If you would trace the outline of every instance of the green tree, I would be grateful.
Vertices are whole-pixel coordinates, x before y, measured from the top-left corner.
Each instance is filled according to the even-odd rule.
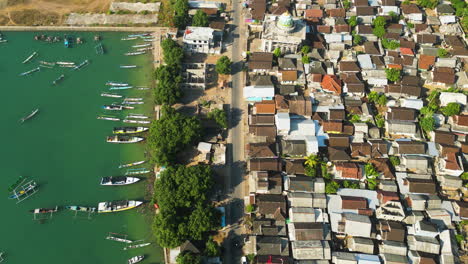
[[[277,58],[281,56],[282,54],[282,52],[280,48],[278,47],[279,48],[275,48],[274,52],[273,50],[273,55]]]
[[[353,27],[357,26],[358,22],[358,20],[356,16],[352,16],[348,21],[348,24],[352,27]]]
[[[406,23],[407,27],[411,29],[415,27],[413,23],[408,22]]]
[[[368,162],[365,166],[365,170],[366,178],[376,178],[379,174],[375,168],[373,164],[369,163]]]
[[[373,30],[373,34],[379,38],[383,38],[384,34],[385,36],[386,31],[384,27],[375,27]]]
[[[374,27],[383,27],[383,28],[385,27],[387,23],[386,18],[382,16],[379,16],[375,18],[372,24],[373,24]]]
[[[353,37],[353,44],[356,45],[361,45],[362,41],[362,37],[361,36],[356,34],[356,35],[351,36]]]
[[[383,128],[385,124],[385,120],[383,116],[380,114],[379,114],[375,116],[376,126],[379,128]]]
[[[180,65],[182,61],[184,56],[183,49],[173,40],[169,38],[167,38],[162,41],[161,45],[163,52],[163,56],[164,62],[168,65]]]
[[[160,211],[155,216],[153,227],[155,235],[159,245],[166,247],[173,248],[178,246],[184,241],[188,239],[194,239],[198,240],[202,239],[202,234],[219,226],[220,218],[220,213],[209,204],[208,198],[211,194],[211,192],[214,182],[212,175],[212,171],[210,167],[201,165],[187,167],[182,165],[178,165],[173,167],[168,167],[160,173],[160,178],[155,181],[153,201],[158,204]]]
[[[208,113],[208,118],[215,120],[218,125],[223,128],[227,128],[228,127],[227,116],[226,112],[223,110],[219,109],[215,109]]]
[[[397,69],[392,68],[389,68],[385,69],[385,70],[388,81],[389,80],[393,82],[397,82],[396,81],[400,80],[401,76],[401,71]]]
[[[347,10],[350,8],[351,4],[352,3],[348,0],[344,0],[342,1],[343,5],[343,8]]]
[[[306,56],[302,56],[302,62],[303,64],[307,64],[310,63],[310,58],[309,57],[305,55]]]
[[[152,157],[154,162],[159,165],[167,165],[175,162],[176,154],[192,144],[197,142],[201,135],[202,128],[199,120],[195,117],[189,117],[176,112],[173,108],[165,106],[162,110],[162,117],[158,120],[154,120],[149,130],[148,141],[148,146],[151,151]]]
[[[189,217],[188,226],[188,230],[190,234],[190,238],[197,240],[201,240],[203,236],[203,233],[214,230],[219,227],[220,221],[220,213],[216,209],[209,205],[198,203],[193,211]]]
[[[449,55],[447,50],[442,48],[439,48],[437,51],[438,57],[443,58],[449,57],[447,56]]]
[[[162,65],[156,69],[155,73],[156,85],[154,91],[155,104],[161,105],[164,104],[171,105],[175,104],[182,96],[182,92],[180,86],[180,82],[182,81],[182,77],[179,74],[179,70],[177,66],[171,65]]]
[[[220,248],[218,244],[214,241],[212,236],[210,236],[205,245],[205,255],[211,257],[215,257],[220,255]]]
[[[251,213],[255,210],[255,209],[254,205],[250,204],[249,203],[246,207],[246,212]]]
[[[339,188],[340,186],[336,181],[332,180],[327,182],[326,181],[325,188],[325,192],[328,194],[335,194]]]
[[[393,24],[394,23],[398,23],[399,19],[399,15],[396,13],[392,11],[390,11],[389,14],[392,19]]]
[[[312,154],[310,155],[309,155],[304,163],[307,166],[312,168],[316,168],[320,163],[321,161],[319,157],[319,156]]]
[[[385,106],[387,102],[387,96],[386,98],[385,94],[381,94],[378,98],[377,103],[379,106]]]
[[[419,123],[423,131],[427,133],[434,130],[435,128],[435,121],[433,117],[431,116],[426,116],[424,117],[420,117],[419,119]]]
[[[390,156],[389,159],[391,163],[394,167],[400,165],[400,159],[398,157],[394,156]]]
[[[351,114],[347,116],[349,121],[352,123],[361,123],[362,121],[359,115],[355,114]]]
[[[417,4],[422,7],[427,8],[434,9],[437,5],[439,1],[437,0],[417,0]]]
[[[467,181],[468,179],[468,172],[464,172],[460,177],[463,181]]]
[[[400,47],[400,45],[398,41],[390,40],[389,40],[385,38],[383,38],[381,44],[382,42],[382,46],[387,49],[394,50]]]
[[[188,13],[189,9],[189,7],[188,0],[175,0],[174,5],[173,3],[172,8],[174,11],[174,25],[180,29],[184,29],[188,23],[189,19]]]
[[[301,48],[301,52],[303,55],[307,55],[310,51],[311,50],[310,46],[306,45],[305,45]]]
[[[379,93],[375,92],[376,91],[371,91],[367,96],[368,101],[372,103],[376,103],[379,97]]]
[[[352,181],[345,180],[342,184],[344,188],[359,189],[359,183]]]
[[[209,24],[209,20],[207,14],[200,9],[198,9],[193,17],[192,22],[192,26],[197,27],[207,27]]]
[[[460,104],[456,103],[450,103],[446,106],[442,108],[441,107],[441,111],[445,116],[449,116],[458,115],[460,113],[461,109]]]
[[[200,264],[202,263],[201,256],[195,254],[189,251],[184,251],[177,256],[176,261],[177,264]]]
[[[232,63],[228,56],[223,56],[219,58],[216,63],[216,72],[219,74],[230,74],[231,72],[231,67]]]

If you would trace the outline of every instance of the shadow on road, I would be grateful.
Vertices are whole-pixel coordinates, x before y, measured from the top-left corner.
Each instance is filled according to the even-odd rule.
[[[239,62],[235,62],[232,64],[231,71],[232,75],[234,75],[238,73],[242,72],[243,66],[244,66],[244,62],[242,61],[237,61]]]

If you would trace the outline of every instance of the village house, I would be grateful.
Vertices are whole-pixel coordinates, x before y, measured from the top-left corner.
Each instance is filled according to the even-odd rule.
[[[280,16],[272,15],[266,15],[263,24],[263,31],[261,36],[262,44],[262,50],[266,52],[273,52],[277,47],[284,53],[295,53],[305,38],[306,32],[306,23],[301,19],[294,19],[287,11]]]

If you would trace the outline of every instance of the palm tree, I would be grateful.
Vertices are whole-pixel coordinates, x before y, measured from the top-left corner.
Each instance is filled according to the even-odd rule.
[[[316,167],[320,162],[320,160],[318,156],[316,155],[310,154],[312,155],[308,156],[305,162],[305,165],[310,167],[311,168],[316,168]]]

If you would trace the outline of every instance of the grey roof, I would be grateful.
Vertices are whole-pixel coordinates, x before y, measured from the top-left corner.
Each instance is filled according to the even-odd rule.
[[[297,68],[296,64],[295,59],[289,58],[280,58],[279,61],[279,65],[280,69],[291,69],[291,68],[295,69]]]
[[[452,6],[447,4],[439,4],[436,9],[438,14],[451,14],[455,13],[454,7],[453,9]]]
[[[306,144],[304,140],[282,140],[281,142],[282,154],[285,155],[301,156],[305,156],[307,155]]]
[[[257,75],[252,78],[252,82],[253,82],[255,86],[273,86],[273,83],[271,79],[271,76],[267,75]]]

